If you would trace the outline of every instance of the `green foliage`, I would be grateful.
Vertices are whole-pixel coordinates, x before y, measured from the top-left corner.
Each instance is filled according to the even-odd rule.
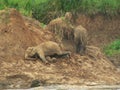
[[[9,8],[15,8],[25,15],[29,16],[33,16],[35,18],[41,21],[42,22],[47,23],[52,19],[57,17],[62,16],[67,12],[69,11],[76,15],[76,13],[83,13],[93,15],[99,13],[101,13],[105,15],[116,15],[120,13],[120,0],[0,0],[0,9]]]
[[[120,5],[120,1],[118,0],[82,0],[81,9],[82,11],[87,13],[94,14],[98,13],[109,14],[116,14],[120,8],[119,9]]]
[[[120,39],[118,40],[113,41],[111,44],[110,44],[104,48],[104,51],[106,55],[111,56],[116,54],[120,54]]]
[[[40,26],[43,28],[47,27],[46,26],[46,24],[42,23],[40,23]]]
[[[59,16],[61,16],[60,7],[59,3],[60,4],[61,3],[57,2],[59,0],[49,0],[46,2],[44,2],[36,5],[33,9],[33,17],[39,20],[40,20],[40,22],[48,23],[50,20]]]
[[[45,2],[41,3],[37,5],[35,5],[37,6],[33,8],[33,17],[35,17],[35,18],[40,20],[41,22],[48,23],[51,19],[64,15],[66,11],[67,12],[68,11],[73,12],[73,13],[76,17],[76,13],[83,13],[92,15],[94,14],[101,13],[105,15],[117,15],[120,11],[120,0],[48,0]]]
[[[32,15],[32,9],[36,6],[34,5],[47,1],[45,0],[0,0],[0,11],[1,9],[10,8],[15,8],[21,12],[21,13],[25,15],[30,16]]]

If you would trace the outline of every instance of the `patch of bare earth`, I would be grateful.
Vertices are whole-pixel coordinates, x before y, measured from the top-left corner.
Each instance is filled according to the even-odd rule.
[[[10,9],[6,10],[0,11],[0,16],[1,14],[0,21],[0,71],[0,88],[29,88],[32,81],[36,79],[37,79],[43,82],[48,85],[51,84],[67,84],[88,85],[109,84],[109,85],[116,84],[120,84],[120,74],[117,70],[115,66],[98,50],[100,49],[93,46],[88,46],[87,49],[87,55],[85,56],[81,56],[77,54],[73,53],[72,54],[70,58],[58,58],[57,61],[51,63],[46,65],[39,60],[33,61],[25,60],[24,57],[24,53],[27,47],[32,46],[34,46],[41,43],[42,42],[50,40],[53,40],[53,34],[47,30],[43,30],[37,21],[33,20],[30,18],[23,17],[19,12],[14,9]]]
[[[103,47],[109,44],[115,40],[118,39],[120,39],[120,15],[114,16],[106,16],[98,14],[99,15],[89,16],[80,14],[78,19],[76,21],[77,23],[75,24],[79,25],[80,24],[85,27],[88,31],[89,37],[88,41],[90,45],[93,45],[98,47],[101,48],[102,51]],[[119,67],[120,65],[120,55],[113,55],[115,56],[108,57],[115,65]]]

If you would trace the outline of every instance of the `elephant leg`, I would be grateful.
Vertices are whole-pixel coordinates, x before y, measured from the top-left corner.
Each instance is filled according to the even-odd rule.
[[[33,56],[35,55],[31,56],[27,55],[29,54],[25,54],[25,59],[28,60],[36,60],[36,57]]]
[[[59,54],[56,55],[59,57],[70,57],[71,53],[70,51],[65,51]]]
[[[80,51],[81,47],[79,41],[76,45],[76,53],[80,53]]]
[[[81,45],[80,48],[80,53],[81,55],[85,54],[85,51],[86,49],[84,45]]]
[[[60,50],[62,49],[58,48],[56,50],[56,54],[54,56],[60,57],[69,56],[70,58],[71,52],[69,51],[64,51],[64,52]]]
[[[44,53],[39,51],[37,54],[38,54],[38,56],[43,62],[48,63],[48,62],[45,57]]]

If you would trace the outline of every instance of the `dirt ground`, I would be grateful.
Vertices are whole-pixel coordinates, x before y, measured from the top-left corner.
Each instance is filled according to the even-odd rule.
[[[88,52],[86,56],[81,56],[77,54],[73,53],[72,54],[70,58],[57,58],[57,60],[48,64],[45,64],[39,60],[34,61],[26,60],[24,58],[24,54],[26,49],[30,46],[34,46],[46,41],[53,40],[54,40],[53,33],[44,29],[41,27],[39,22],[33,19],[23,16],[17,11],[14,9],[7,9],[9,10],[4,10],[0,11],[0,52],[0,88],[29,88],[31,83],[34,80],[40,80],[42,85],[59,84],[81,85],[101,85],[105,84],[110,85],[119,85],[120,83],[120,73],[112,63],[104,56],[99,49],[99,48],[92,46],[88,46],[87,51],[88,49]],[[92,39],[94,42],[93,44],[92,41],[90,45],[99,45],[94,43],[97,42],[97,38],[101,37],[99,36],[100,37],[95,37],[95,41]],[[93,37],[94,33],[91,32],[92,33],[90,36]],[[116,31],[117,35],[119,34]],[[87,25],[86,28],[88,28]]]
[[[78,25],[80,24],[85,27],[88,31],[89,40],[88,40],[90,45],[93,45],[98,47],[101,48],[102,51],[104,47],[105,46],[109,44],[115,40],[118,39],[120,39],[120,18],[119,14],[118,16],[107,16],[99,14],[93,16],[83,15],[81,13],[76,21],[77,26]],[[110,56],[108,57],[110,61],[112,61],[113,64],[118,67],[120,66],[120,55],[113,55],[115,56]]]

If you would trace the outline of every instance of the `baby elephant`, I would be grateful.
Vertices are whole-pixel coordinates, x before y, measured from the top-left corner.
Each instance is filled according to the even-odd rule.
[[[85,54],[86,47],[87,43],[87,30],[83,27],[80,25],[74,28],[74,40],[76,48],[76,53],[80,53],[81,55],[84,54]]]
[[[38,58],[42,60],[43,62],[47,63],[48,62],[45,57],[48,56],[56,55],[61,56],[68,56],[69,55],[70,57],[70,52],[69,51],[67,52],[62,52],[62,51],[59,45],[55,42],[51,41],[46,41],[48,42],[44,42],[39,45],[32,47],[28,47],[25,53],[25,59],[31,59],[32,60]]]

